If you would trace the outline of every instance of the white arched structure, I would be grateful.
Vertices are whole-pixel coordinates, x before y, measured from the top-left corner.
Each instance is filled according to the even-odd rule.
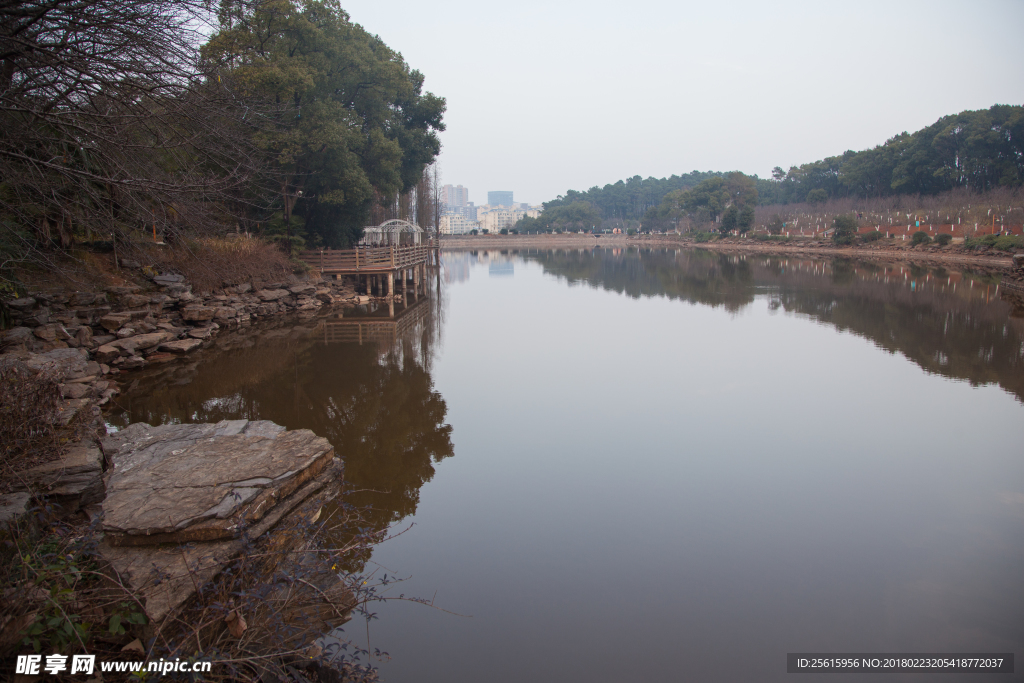
[[[364,235],[360,243],[368,245],[388,245],[411,244],[417,245],[421,243],[421,238],[424,231],[417,225],[401,219],[391,219],[378,226],[364,227]],[[408,236],[403,238],[403,234]]]

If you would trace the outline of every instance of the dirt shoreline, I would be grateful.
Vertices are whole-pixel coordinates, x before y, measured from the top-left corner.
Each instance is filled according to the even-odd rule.
[[[672,236],[658,236],[630,237],[622,235],[575,235],[546,235],[448,236],[442,237],[441,248],[454,250],[471,249],[550,248],[586,248],[605,247],[610,248],[641,247],[691,249],[699,248],[722,252],[817,256],[815,257],[852,257],[876,260],[929,262],[939,264],[972,265],[1012,272],[1012,253],[973,253],[956,246],[942,247],[864,246],[840,247],[817,241],[802,243],[761,242],[749,239],[733,239],[699,243],[691,239]]]

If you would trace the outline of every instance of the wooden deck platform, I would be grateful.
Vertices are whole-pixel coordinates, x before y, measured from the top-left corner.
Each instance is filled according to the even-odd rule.
[[[326,275],[355,274],[385,274],[422,265],[430,265],[438,248],[436,244],[429,243],[424,245],[398,246],[359,246],[353,249],[341,250],[307,250],[300,253],[298,257],[311,267]]]

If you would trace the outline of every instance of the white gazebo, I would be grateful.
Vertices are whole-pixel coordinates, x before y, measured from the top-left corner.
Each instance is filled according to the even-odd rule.
[[[359,244],[377,246],[410,244],[419,246],[424,230],[417,225],[401,219],[391,219],[378,226],[364,227],[364,235]]]

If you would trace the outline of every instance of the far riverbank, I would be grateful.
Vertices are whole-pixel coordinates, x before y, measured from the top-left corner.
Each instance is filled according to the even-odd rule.
[[[640,236],[576,234],[443,236],[441,242],[442,249],[590,248],[603,247],[610,248],[643,247],[687,249],[696,248],[725,252],[762,253],[796,255],[871,258],[877,260],[908,260],[937,263],[980,266],[1001,271],[1008,275],[1013,273],[1013,252],[978,251],[954,245],[943,247],[935,245],[911,246],[907,243],[884,240],[875,243],[855,246],[837,246],[826,240],[802,239],[794,238],[787,242],[773,242],[744,238],[717,239],[709,242],[698,242],[690,237],[675,235],[648,235]]]

